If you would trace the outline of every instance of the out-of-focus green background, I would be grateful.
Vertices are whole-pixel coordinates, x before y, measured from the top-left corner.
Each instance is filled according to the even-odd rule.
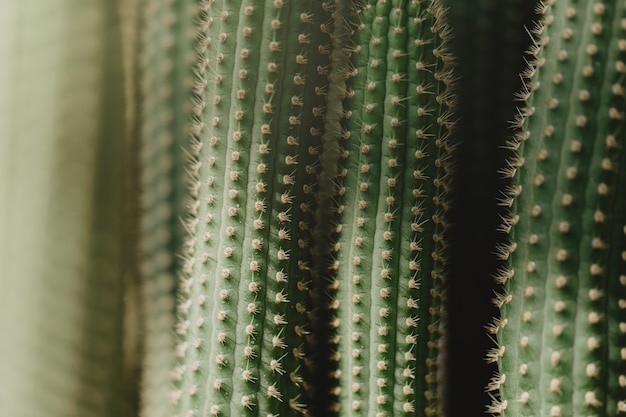
[[[0,415],[19,417],[59,416],[116,416],[135,415],[138,356],[134,258],[133,185],[134,110],[133,59],[124,59],[135,53],[133,40],[136,30],[135,1],[69,0],[0,0]]]

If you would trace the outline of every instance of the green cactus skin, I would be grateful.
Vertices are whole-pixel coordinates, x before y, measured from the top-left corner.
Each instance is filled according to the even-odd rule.
[[[448,147],[445,140],[451,127],[448,61],[440,45],[447,32],[440,22],[443,10],[438,2],[399,1],[365,8],[358,42],[368,48],[352,43],[359,7],[351,2],[319,3],[274,1],[262,3],[211,1],[147,5],[145,42],[146,46],[144,94],[149,97],[144,112],[144,174],[144,233],[147,239],[143,248],[149,321],[143,403],[144,415],[206,415],[307,414],[308,403],[313,415],[353,410],[323,401],[329,387],[331,398],[348,392],[342,385],[348,370],[338,356],[322,357],[333,346],[351,352],[355,348],[336,344],[353,333],[344,325],[354,294],[333,298],[342,266],[350,267],[341,248],[361,251],[371,264],[363,270],[363,307],[371,301],[376,308],[363,311],[363,322],[385,321],[363,330],[363,340],[373,341],[361,357],[380,365],[355,376],[353,383],[363,384],[358,394],[375,415],[393,412],[435,414],[437,405],[440,304],[445,222]],[[173,359],[167,353],[173,341],[167,333],[173,296],[172,279],[177,269],[183,274],[178,286],[178,361],[173,382],[164,376]],[[176,406],[159,408],[170,382],[176,387],[170,394]],[[360,207],[363,181],[368,184],[371,208]],[[364,227],[370,229],[365,246],[351,244]],[[183,247],[182,261],[164,257],[177,244]],[[402,402],[395,401],[396,380],[402,380]],[[366,283],[381,273],[388,286]],[[174,227],[176,218],[186,219],[185,230]],[[381,218],[376,206],[387,207]],[[189,191],[180,193],[186,180]],[[346,82],[356,75],[352,88]],[[191,236],[183,246],[184,232]]]
[[[341,415],[435,415],[439,408],[438,384],[441,284],[445,270],[444,239],[448,159],[452,150],[447,145],[447,137],[452,126],[449,109],[453,104],[448,86],[450,82],[449,64],[443,44],[448,33],[442,22],[444,10],[439,2],[394,0],[390,2],[373,1],[365,5],[361,13],[361,22],[354,36],[356,47],[353,59],[356,74],[351,83],[353,93],[346,107],[351,114],[346,127],[351,134],[345,145],[349,156],[345,163],[347,174],[343,182],[345,193],[341,199],[342,227],[338,239],[339,248],[337,276],[342,277],[338,289],[340,395]]]
[[[174,412],[172,401],[166,400],[172,388],[173,381],[171,375],[176,363],[174,330],[178,276],[188,277],[190,266],[184,263],[183,256],[188,256],[192,248],[185,240],[193,228],[192,218],[198,208],[189,197],[197,192],[189,179],[197,168],[191,160],[195,151],[195,138],[202,127],[201,112],[202,102],[198,92],[204,87],[203,80],[205,63],[202,59],[201,5],[194,2],[166,2],[142,0],[139,9],[144,10],[142,30],[141,88],[145,101],[142,111],[141,144],[141,205],[142,209],[140,250],[141,254],[143,314],[145,318],[145,354],[143,368],[141,399],[143,416],[172,416]],[[186,290],[183,281],[180,291]]]
[[[124,233],[123,229],[125,157],[124,105],[118,1],[51,0],[44,3],[26,0],[19,2],[1,2],[0,43],[0,109],[0,195],[0,333],[0,415],[24,417],[84,415],[110,417],[123,415],[122,370],[122,336]]]
[[[327,87],[328,46],[320,42],[329,15],[317,1],[289,2],[275,0],[263,2],[200,2],[204,44],[202,86],[192,98],[198,106],[197,155],[193,157],[191,205],[197,209],[187,228],[192,236],[181,288],[178,356],[180,364],[176,371],[177,387],[173,394],[179,415],[300,415],[306,413],[305,357],[307,350],[309,284],[311,280],[311,223],[323,125],[324,91]]]
[[[511,245],[502,249],[502,256],[510,258],[510,268],[497,277],[506,290],[493,301],[501,308],[502,316],[491,325],[500,343],[488,359],[499,363],[499,371],[488,388],[501,394],[488,409],[489,413],[516,416],[611,416],[625,411],[626,381],[623,354],[625,350],[623,300],[626,294],[625,263],[623,254],[624,212],[623,135],[626,40],[626,5],[623,1],[577,2],[555,0],[542,5],[542,21],[532,32],[537,38],[532,65],[525,74],[528,89],[519,95],[526,103],[516,123],[520,130],[510,145],[519,155],[510,165],[508,175],[517,181],[509,196],[513,213],[504,226],[511,229]]]

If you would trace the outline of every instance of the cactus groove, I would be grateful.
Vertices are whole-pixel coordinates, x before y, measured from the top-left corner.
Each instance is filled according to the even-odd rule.
[[[321,149],[315,197],[316,206],[312,238],[314,242],[312,250],[312,305],[314,305],[311,323],[313,346],[309,349],[314,353],[311,359],[317,369],[314,373],[314,383],[319,387],[335,387],[337,378],[335,366],[336,357],[328,354],[336,347],[337,342],[335,334],[338,323],[332,312],[338,308],[337,300],[333,299],[338,283],[334,272],[337,268],[335,254],[340,246],[334,237],[340,229],[338,217],[341,211],[341,192],[338,183],[345,172],[340,172],[339,162],[342,155],[342,147],[341,140],[348,134],[343,125],[347,114],[344,104],[348,93],[347,82],[352,73],[351,53],[353,46],[351,36],[355,26],[358,7],[352,0],[336,0],[332,3],[323,3],[323,8],[330,12],[330,37],[328,45],[323,45],[330,57],[328,73],[328,82],[323,113],[323,128],[321,138]],[[316,416],[339,411],[335,399],[337,395],[336,388],[325,394],[317,392],[321,401],[311,410]]]
[[[199,74],[192,97],[198,118],[192,144],[197,153],[193,158],[191,206],[197,209],[188,225],[191,250],[186,261],[189,266],[179,305],[180,321],[177,327],[180,338],[177,388],[173,395],[179,415],[248,415],[267,414],[292,415],[305,414],[307,405],[304,362],[307,352],[305,336],[310,332],[307,289],[311,284],[311,213],[314,209],[315,172],[317,168],[324,121],[321,116],[325,75],[330,47],[320,43],[321,26],[327,14],[314,2],[286,2],[276,0],[262,4],[250,2],[201,2],[198,7],[203,55],[198,60],[206,74]]]
[[[504,291],[493,300],[501,309],[502,317],[492,324],[498,335],[499,347],[493,351],[490,360],[498,361],[500,370],[488,388],[501,394],[487,410],[494,414],[521,416],[539,415],[560,416],[615,415],[626,410],[626,380],[623,353],[625,349],[623,311],[626,288],[624,276],[624,174],[623,132],[626,42],[626,4],[622,1],[584,2],[553,0],[541,6],[541,21],[532,31],[536,42],[531,52],[534,58],[524,75],[527,80],[526,89],[518,95],[525,103],[516,124],[518,132],[509,145],[519,153],[510,163],[509,175],[517,181],[509,196],[513,212],[506,222],[511,231],[511,245],[502,250],[511,267],[497,278],[504,284]]]

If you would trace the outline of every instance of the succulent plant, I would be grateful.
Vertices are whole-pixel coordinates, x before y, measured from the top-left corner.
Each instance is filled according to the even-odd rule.
[[[177,268],[185,274],[178,288],[180,300],[178,389],[173,392],[181,413],[200,411],[214,415],[244,412],[306,413],[307,395],[326,398],[315,412],[322,412],[332,398],[343,397],[355,413],[369,397],[380,410],[436,409],[440,269],[443,265],[445,193],[449,149],[446,142],[451,104],[449,60],[441,46],[447,30],[440,21],[443,7],[435,2],[392,2],[359,6],[350,2],[288,4],[278,0],[259,6],[248,2],[228,7],[218,2],[200,2],[191,9],[194,25],[179,22],[178,4],[148,6],[144,92],[147,96],[144,170],[146,258],[150,276],[161,277],[148,281],[150,305],[172,299],[171,282]],[[148,351],[167,353],[167,325],[150,327]],[[148,380],[164,373],[170,360],[155,353],[148,356]],[[185,261],[177,263],[165,245],[185,240]],[[392,401],[397,378],[405,386],[402,402]],[[172,219],[186,217],[185,229],[163,221],[160,212]],[[164,395],[155,393],[147,383],[146,404]],[[153,239],[153,223],[161,226],[164,239]],[[428,384],[412,381],[427,368]],[[395,360],[395,345],[403,346],[403,358]],[[160,320],[152,310],[147,310],[148,322]],[[189,193],[181,193],[186,173]],[[363,371],[346,380],[357,367]],[[381,324],[369,327],[371,319]]]
[[[624,1],[548,0],[537,9],[538,25],[521,32],[530,3],[519,0],[328,0],[133,0],[125,3],[69,0],[1,2],[0,54],[10,65],[0,65],[0,334],[0,413],[15,416],[134,415],[127,401],[141,357],[140,414],[144,417],[238,416],[439,416],[475,413],[466,400],[477,396],[480,411],[505,416],[615,415],[626,411],[626,289],[626,185],[624,144],[626,16]],[[533,41],[518,100],[520,111],[507,142],[506,120],[514,106],[512,94],[525,40]],[[482,397],[482,383],[470,386],[468,374],[495,371]],[[498,316],[490,323],[478,320],[476,310]],[[483,364],[483,340],[494,340]],[[464,316],[477,323],[462,330]],[[480,370],[469,362],[476,351]]]
[[[435,414],[437,406],[437,357],[439,353],[440,289],[445,260],[444,237],[449,148],[447,141],[452,105],[450,59],[442,45],[449,31],[441,21],[444,8],[436,2],[397,2],[365,4],[301,2],[288,4],[277,0],[262,5],[201,2],[192,8],[193,26],[179,23],[176,4],[149,6],[146,42],[161,49],[147,49],[145,94],[158,91],[146,104],[146,212],[158,215],[164,211],[171,219],[186,216],[185,262],[178,266],[184,275],[178,288],[179,301],[177,389],[173,393],[179,413],[215,415],[273,413],[288,415],[333,412],[367,412],[382,415],[392,412]],[[146,226],[148,265],[159,265],[170,283],[177,263],[154,262],[164,244],[184,240],[183,228],[166,239],[152,239],[153,226]],[[151,378],[170,361],[154,353],[146,367]],[[146,216],[147,223],[177,231],[162,218]],[[155,327],[155,341],[172,342]],[[401,401],[394,400],[397,384],[404,386]],[[146,383],[148,406],[156,395]],[[189,193],[179,193],[186,173]],[[147,350],[167,353],[157,342]],[[158,301],[156,289],[150,292],[152,302]],[[165,300],[171,285],[163,285]],[[148,309],[149,321],[158,317]],[[148,286],[161,286],[157,279]]]
[[[515,123],[518,130],[508,145],[518,153],[504,173],[516,182],[508,191],[505,200],[512,210],[504,225],[511,235],[511,243],[500,248],[500,256],[509,259],[509,266],[496,276],[505,289],[493,301],[503,312],[488,329],[497,336],[498,346],[489,353],[489,360],[499,362],[499,371],[488,388],[500,393],[489,408],[490,412],[507,416],[547,415],[551,416],[592,415],[615,415],[626,411],[625,325],[624,318],[626,284],[624,247],[626,228],[624,158],[624,139],[626,28],[626,5],[623,1],[573,2],[556,0],[540,5],[541,21],[531,30],[536,42],[530,52],[533,58],[525,74],[526,88],[517,95],[524,104]]]

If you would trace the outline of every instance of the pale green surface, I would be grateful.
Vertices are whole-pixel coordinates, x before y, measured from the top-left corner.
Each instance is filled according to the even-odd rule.
[[[191,61],[187,60],[192,49],[192,21],[188,12],[199,8],[194,0],[172,2],[139,0],[140,25],[139,31],[141,52],[138,57],[140,87],[143,100],[141,104],[141,149],[140,158],[141,174],[140,263],[142,283],[142,311],[145,329],[141,385],[141,415],[148,417],[171,417],[175,411],[171,399],[174,383],[173,375],[176,362],[175,316],[177,280],[185,277],[184,260],[194,252],[183,251],[184,243],[190,232],[184,228],[190,214],[187,205],[190,197],[187,188],[190,178],[188,160],[191,149],[189,139]]]
[[[116,54],[108,56],[117,47],[114,2],[55,0],[43,2],[26,0],[19,2],[2,1],[0,27],[0,167],[0,369],[0,415],[21,417],[58,416],[119,416],[117,387],[120,376],[121,275],[119,210],[121,206],[120,170],[110,162],[121,159],[118,149],[121,144],[121,81]]]

